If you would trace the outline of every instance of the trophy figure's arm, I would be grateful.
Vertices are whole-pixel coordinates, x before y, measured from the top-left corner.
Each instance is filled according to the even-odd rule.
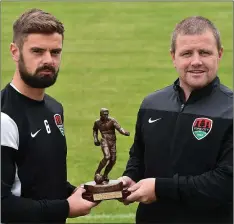
[[[127,131],[122,128],[118,122],[114,119],[113,120],[114,124],[113,122],[115,128],[119,133],[123,135],[128,136],[130,135],[130,132]]]
[[[98,139],[98,126],[96,120],[93,127],[93,133],[94,143],[97,147],[98,145],[99,147],[100,143]]]

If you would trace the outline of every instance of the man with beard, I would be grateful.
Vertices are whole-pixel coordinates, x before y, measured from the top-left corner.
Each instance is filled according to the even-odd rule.
[[[1,159],[1,215],[3,223],[17,222],[42,222],[46,223],[50,222],[65,223],[67,218],[80,216],[88,214],[96,204],[83,199],[82,194],[86,191],[80,187],[76,188],[67,181],[67,173],[66,160],[67,150],[66,139],[63,125],[64,121],[63,112],[63,106],[54,99],[45,93],[45,88],[52,86],[56,81],[58,75],[61,57],[64,35],[64,29],[63,24],[50,14],[38,9],[31,9],[20,16],[13,25],[13,42],[10,46],[11,54],[16,66],[15,72],[12,81],[1,92]]]

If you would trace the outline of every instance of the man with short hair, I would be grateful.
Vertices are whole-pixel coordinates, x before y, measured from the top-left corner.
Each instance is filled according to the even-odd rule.
[[[54,99],[45,93],[45,88],[52,86],[56,81],[59,72],[64,36],[64,29],[63,24],[52,15],[39,9],[32,9],[27,11],[18,18],[14,24],[13,28],[14,34],[10,49],[16,68],[12,81],[1,92],[1,209],[1,219],[2,223],[19,223],[28,222],[33,223],[37,222],[44,223],[52,222],[61,223],[65,223],[67,218],[80,216],[88,214],[96,204],[83,199],[82,194],[86,191],[82,188],[77,188],[71,185],[67,180],[67,168],[66,161],[67,149],[66,140],[63,123],[64,123],[63,106]]]
[[[143,101],[138,113],[134,142],[130,150],[130,156],[123,177],[120,178],[131,193],[123,203],[128,204],[135,201],[140,202],[136,214],[136,223],[232,223],[233,205],[233,92],[221,83],[217,74],[219,63],[223,53],[219,32],[211,21],[201,16],[193,16],[185,19],[176,25],[172,36],[171,55],[174,66],[180,76],[172,85],[148,95]]]

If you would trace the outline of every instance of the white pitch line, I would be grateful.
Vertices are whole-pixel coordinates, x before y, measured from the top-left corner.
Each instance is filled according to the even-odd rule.
[[[92,215],[92,214],[84,216],[81,218],[88,219],[120,219],[131,218],[135,218],[135,213],[129,213],[127,214],[102,214]]]

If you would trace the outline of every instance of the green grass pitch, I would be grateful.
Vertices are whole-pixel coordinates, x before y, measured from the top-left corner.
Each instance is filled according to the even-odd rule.
[[[61,1],[41,2],[37,1],[31,2],[1,2],[2,10],[1,17],[1,89],[10,81],[14,71],[14,64],[9,53],[9,45],[12,40],[12,23],[23,11],[32,7],[38,7],[54,14],[65,24],[65,39],[60,73],[56,85],[46,91],[62,103],[65,110],[65,130],[68,146],[68,176],[71,183],[77,185],[89,181],[93,178],[94,172],[102,156],[101,149],[93,145],[92,131],[93,121],[99,117],[99,111],[102,106],[110,109],[110,115],[118,120],[123,127],[131,132],[131,136],[127,137],[118,135],[117,150],[117,162],[110,175],[111,179],[118,178],[124,170],[128,157],[128,152],[133,140],[136,116],[140,104],[144,96],[171,83],[177,78],[177,74],[172,65],[169,53],[171,33],[176,23],[188,16],[199,15],[207,17],[213,21],[220,30],[224,49],[224,55],[220,65],[219,74],[222,82],[232,88],[233,60],[232,56],[233,52],[232,44],[233,38],[233,10],[231,2],[208,2],[204,3],[198,2],[81,2],[70,1],[66,2]],[[93,209],[90,215],[73,219],[68,219],[68,223],[134,223],[134,219],[137,203],[132,204],[126,207],[117,201],[103,201],[98,207]]]

